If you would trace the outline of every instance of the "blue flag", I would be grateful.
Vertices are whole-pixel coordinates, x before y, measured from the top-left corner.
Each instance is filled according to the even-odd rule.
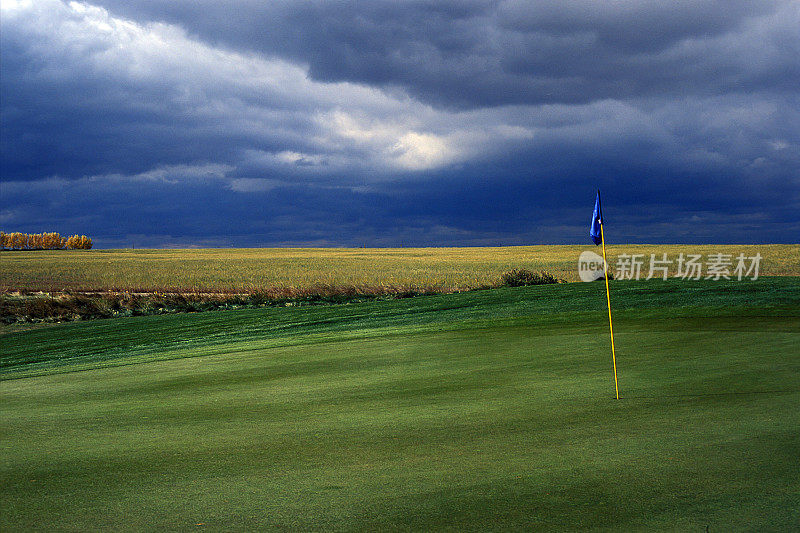
[[[601,220],[602,216],[600,196],[600,191],[598,190],[589,234],[595,245],[601,244]]]

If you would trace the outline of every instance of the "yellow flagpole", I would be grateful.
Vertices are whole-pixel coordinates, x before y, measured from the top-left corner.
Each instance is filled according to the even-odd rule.
[[[607,300],[610,332],[612,353],[612,357],[614,372],[615,385],[616,399],[619,400],[619,395],[616,364],[612,317],[610,302],[610,293],[609,289],[606,256],[603,229],[602,214],[600,218],[601,239],[603,254],[604,265],[605,283],[607,296]]]

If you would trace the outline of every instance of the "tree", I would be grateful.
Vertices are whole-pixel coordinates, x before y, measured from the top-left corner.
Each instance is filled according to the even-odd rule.
[[[56,232],[32,234],[18,232],[6,233],[0,230],[0,249],[21,250],[39,250],[62,249],[66,248],[73,249],[85,249],[87,250],[92,248],[92,239],[84,235],[75,235],[65,238]]]

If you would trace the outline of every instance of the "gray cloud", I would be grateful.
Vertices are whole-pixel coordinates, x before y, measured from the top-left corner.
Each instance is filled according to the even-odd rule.
[[[800,23],[800,6],[792,1],[713,0],[666,2],[655,1],[616,2],[537,0],[494,2],[384,1],[362,2],[210,2],[162,3],[151,0],[103,1],[111,10],[142,19],[169,20],[210,41],[227,46],[285,58],[307,65],[312,78],[327,81],[348,81],[400,88],[423,100],[441,106],[477,107],[508,104],[581,103],[601,99],[661,95],[673,92],[708,95],[740,90],[790,90],[800,82],[796,29]]]

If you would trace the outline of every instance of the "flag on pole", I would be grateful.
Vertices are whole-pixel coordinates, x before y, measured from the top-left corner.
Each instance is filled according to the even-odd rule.
[[[601,229],[601,219],[602,215],[601,211],[600,192],[598,190],[589,234],[596,246],[602,243]]]
[[[619,400],[619,393],[616,364],[615,349],[613,333],[613,326],[610,300],[610,296],[604,237],[600,193],[598,188],[596,199],[591,226],[589,234],[595,245],[602,244],[603,258],[603,264],[608,311],[611,345],[612,359],[614,375],[616,399]]]

